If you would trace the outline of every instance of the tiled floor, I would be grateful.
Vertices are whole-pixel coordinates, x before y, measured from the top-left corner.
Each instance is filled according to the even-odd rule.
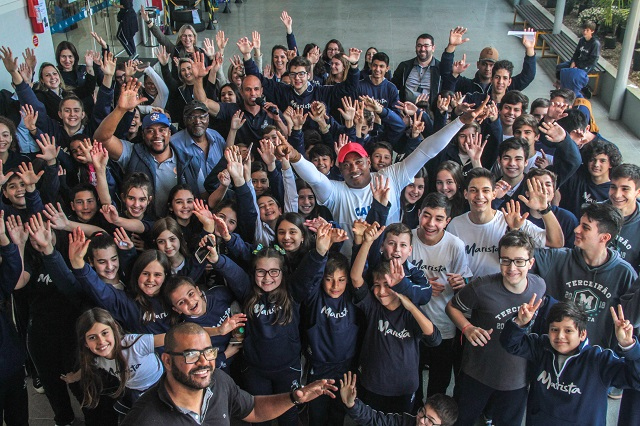
[[[465,52],[472,67],[467,73],[472,76],[476,58],[484,46],[492,45],[500,51],[500,58],[512,60],[518,73],[525,53],[519,38],[505,36],[513,19],[512,7],[505,0],[450,0],[446,1],[410,0],[395,2],[372,0],[324,1],[296,0],[269,1],[265,0],[245,0],[243,4],[230,3],[231,14],[218,13],[218,29],[224,30],[230,41],[227,50],[227,58],[235,52],[234,44],[241,36],[249,36],[252,30],[261,31],[263,49],[267,57],[273,44],[285,44],[285,31],[279,17],[282,10],[287,10],[294,20],[294,30],[300,47],[311,41],[323,46],[330,38],[338,38],[345,47],[357,47],[364,50],[372,45],[389,54],[394,68],[401,61],[415,56],[413,45],[417,35],[426,31],[435,37],[438,58],[446,44],[449,30],[458,25],[466,26],[471,40],[459,49],[458,57]],[[629,132],[621,123],[608,121],[606,109],[595,99],[592,106],[603,136],[619,145],[626,162],[638,163],[640,158],[640,140]],[[51,411],[44,396],[30,392],[31,425],[53,425]],[[525,92],[531,99],[548,96],[552,81],[540,68],[536,79]],[[78,31],[87,30],[81,37],[74,33],[67,36],[82,50],[91,47],[87,21],[82,21]],[[608,425],[615,425],[619,402],[610,402]],[[150,56],[150,49],[139,46],[141,56]],[[213,30],[198,34],[200,39],[213,36]],[[99,17],[96,28],[101,31],[104,27]]]

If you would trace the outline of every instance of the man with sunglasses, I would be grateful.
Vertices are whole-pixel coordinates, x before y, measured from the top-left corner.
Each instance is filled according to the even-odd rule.
[[[332,380],[319,380],[289,393],[264,396],[253,396],[240,389],[226,373],[215,369],[215,360],[217,356],[217,348],[212,347],[210,338],[203,328],[197,324],[185,322],[174,327],[167,332],[165,339],[165,351],[161,356],[166,372],[157,384],[146,392],[135,404],[121,425],[156,425],[160,424],[183,425],[230,425],[231,418],[252,423],[264,422],[274,419],[292,407],[309,401],[323,394],[335,398],[332,392],[337,390]]]

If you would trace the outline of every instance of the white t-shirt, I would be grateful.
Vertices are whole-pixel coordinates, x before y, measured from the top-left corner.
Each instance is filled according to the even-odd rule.
[[[454,218],[448,226],[447,230],[464,242],[470,269],[474,277],[478,277],[491,274],[500,273],[498,245],[501,238],[507,231],[508,226],[502,212],[497,210],[492,220],[484,224],[474,224],[469,217],[469,212]],[[545,247],[546,241],[546,232],[529,221],[525,221],[521,229],[533,238],[535,247],[540,248]]]
[[[468,265],[468,260],[465,254],[465,246],[463,241],[445,230],[443,238],[437,244],[430,246],[421,242],[417,234],[417,229],[413,229],[413,236],[412,251],[408,260],[424,272],[427,278],[437,277],[439,283],[445,286],[444,291],[438,296],[433,296],[427,304],[420,307],[440,331],[443,339],[450,339],[455,337],[456,327],[445,312],[446,306],[455,293],[447,281],[447,273],[456,273],[466,277],[471,277],[471,272]]]
[[[134,390],[143,391],[155,384],[161,377],[163,373],[163,367],[159,359],[155,353],[154,338],[153,334],[126,334],[121,341],[122,349],[129,371],[129,378],[127,382],[126,387]],[[119,371],[117,368],[115,360],[109,360],[99,356],[96,360],[96,367],[106,370],[109,374],[119,377]]]

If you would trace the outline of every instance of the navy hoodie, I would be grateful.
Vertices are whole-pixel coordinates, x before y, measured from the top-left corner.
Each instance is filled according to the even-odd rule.
[[[616,237],[616,246],[622,258],[626,261],[638,272],[640,268],[640,202],[636,201],[636,210],[630,215],[625,217],[621,231]]]
[[[22,368],[25,358],[25,352],[22,344],[19,339],[18,335],[9,311],[0,307],[0,366],[0,382],[4,383]],[[20,253],[17,246],[11,243],[5,246],[0,246],[0,254],[2,261],[0,264],[0,306],[7,305],[13,291],[18,282],[22,272]]]
[[[561,426],[578,425],[606,426],[607,413],[607,390],[609,386],[625,389],[640,387],[640,347],[637,342],[627,351],[622,351],[624,358],[619,357],[612,350],[590,345],[588,338],[579,345],[577,353],[567,358],[563,366],[559,368],[558,355],[551,345],[548,335],[529,334],[511,320],[506,323],[500,337],[501,342],[506,351],[529,360],[533,370],[527,406],[527,425]]]

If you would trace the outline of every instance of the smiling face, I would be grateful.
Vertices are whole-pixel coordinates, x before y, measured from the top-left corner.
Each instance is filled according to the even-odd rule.
[[[260,81],[257,77],[253,76],[247,76],[243,81],[241,87],[241,95],[246,106],[251,107],[256,105],[255,100],[263,95],[263,89],[262,85]]]
[[[12,206],[18,209],[22,209],[26,208],[26,199],[25,201],[26,186],[21,178],[17,177],[17,175],[12,176],[16,176],[10,179],[4,186],[3,191],[3,195],[8,199]]]
[[[554,350],[563,355],[569,356],[575,353],[578,347],[587,337],[587,331],[585,330],[579,331],[574,320],[568,317],[564,317],[561,322],[551,322],[549,325],[549,340]]]
[[[477,66],[479,73],[480,77],[485,81],[491,79],[492,75],[493,65],[494,67],[495,62],[491,60],[481,60],[477,61]]]
[[[631,214],[635,211],[637,198],[640,197],[640,188],[636,187],[635,183],[631,178],[621,177],[620,178],[612,179],[609,191],[609,198],[613,206],[616,207],[622,211],[623,215],[627,216]]]
[[[479,177],[471,180],[467,188],[464,192],[465,199],[469,202],[471,211],[475,213],[483,213],[491,209],[491,203],[496,195],[489,179],[484,177]]]
[[[379,301],[382,306],[390,310],[396,309],[400,304],[397,294],[389,286],[388,281],[382,276],[378,274],[374,274],[372,291],[377,300]]]
[[[504,152],[500,158],[501,169],[504,176],[511,181],[521,179],[523,174],[526,163],[526,155],[522,149],[517,149],[513,150],[508,150]]]
[[[366,51],[365,56],[365,60],[367,64],[371,64],[372,62],[372,58],[378,51],[374,48],[370,48]]]
[[[435,50],[435,46],[430,39],[426,38],[421,38],[416,41],[415,49],[417,58],[421,62],[425,62],[430,61],[432,57]]]
[[[178,286],[169,296],[174,311],[175,311],[186,316],[195,317],[200,317],[206,313],[206,302],[201,291],[196,287],[189,283],[185,283],[185,284]]]
[[[317,155],[311,160],[314,165],[318,171],[325,175],[329,174],[331,168],[334,164],[334,162],[330,156],[326,155]]]
[[[112,328],[108,325],[97,322],[85,333],[85,345],[91,352],[100,357],[110,359],[114,359],[115,343],[115,337]]]
[[[71,208],[74,212],[80,221],[85,223],[89,221],[94,217],[98,210],[98,206],[96,198],[92,191],[78,191],[75,195],[73,200],[71,204]]]
[[[237,214],[232,208],[228,207],[223,207],[216,215],[224,221],[228,229],[229,233],[233,233],[237,227]]]
[[[499,116],[503,125],[503,126],[507,127],[512,126],[516,118],[522,115],[522,102],[514,105],[510,104],[503,104],[499,112]]]
[[[185,61],[179,64],[180,75],[184,83],[188,85],[192,85],[193,84],[195,80],[193,76],[192,65],[192,63],[188,61]]]
[[[328,58],[330,59],[340,52],[340,49],[337,43],[329,43],[326,48],[326,53]]]
[[[236,103],[237,101],[236,93],[235,92],[230,86],[226,86],[221,89],[220,96],[220,101],[223,103]]]
[[[405,262],[412,251],[411,240],[411,235],[406,233],[402,233],[398,235],[394,235],[388,232],[385,235],[381,250],[384,258],[388,260],[393,259],[398,259],[402,265]]]
[[[171,202],[170,211],[172,211],[176,218],[184,221],[188,221],[193,214],[194,206],[194,195],[190,190],[182,189],[176,192]]]
[[[597,179],[608,180],[610,170],[612,168],[610,163],[609,158],[606,154],[599,154],[592,157],[588,164],[588,170],[592,178],[593,179]]]
[[[9,149],[13,141],[10,129],[4,124],[0,123],[0,154],[6,153]]]
[[[178,355],[171,355],[165,352],[162,356],[163,364],[167,373],[167,381],[173,390],[182,387],[192,391],[205,389],[211,385],[213,372],[215,369],[215,359],[207,361],[201,353],[197,361],[193,364],[187,364],[182,352],[189,350],[197,350],[201,351],[211,347],[211,342],[210,338],[205,332],[195,334],[183,333],[176,333],[175,338],[176,344],[172,352],[180,354]]]
[[[307,216],[312,212],[316,205],[316,199],[314,194],[312,190],[308,188],[302,188],[298,193],[298,205],[299,211],[302,215]]]
[[[380,80],[384,78],[386,74],[390,67],[383,61],[377,59],[372,61],[370,68],[371,70],[371,75],[374,80]]]
[[[58,113],[63,122],[66,127],[73,129],[80,127],[84,118],[85,118],[85,113],[81,104],[76,100],[70,99],[65,101],[60,104],[60,109]]]
[[[391,165],[393,159],[392,154],[388,149],[384,148],[378,148],[371,154],[371,159],[372,165],[375,171],[378,171],[382,169]]]
[[[203,137],[206,133],[209,123],[209,112],[201,110],[196,110],[184,118],[185,123],[187,131],[191,137],[195,138],[199,138]]]
[[[141,124],[141,119],[139,110],[137,108],[135,109],[134,110],[134,116],[132,120],[131,124],[128,130],[129,133],[133,135],[134,134],[138,131]]]
[[[269,189],[269,182],[267,174],[265,171],[256,171],[251,173],[251,177],[252,183],[254,187],[255,192],[258,197],[262,195],[265,191]]]
[[[47,89],[53,90],[57,90],[59,87],[61,82],[58,70],[53,66],[47,66],[42,69],[41,75],[41,81]]]
[[[144,89],[146,93],[154,97],[158,95],[158,90],[155,84],[152,79],[148,76],[145,75],[144,84]]]
[[[163,124],[157,123],[151,125],[144,129],[143,134],[143,138],[145,145],[150,152],[157,155],[165,153],[171,147],[169,145],[171,134],[169,127]]]
[[[256,263],[254,275],[256,285],[265,292],[268,293],[278,288],[282,282],[282,273],[280,261],[278,258],[271,258],[265,257],[257,260]],[[271,276],[270,271],[279,271],[276,277]],[[259,277],[262,273],[264,273],[264,277]],[[271,272],[275,274],[277,272]]]
[[[148,189],[144,187],[131,187],[124,198],[126,211],[129,217],[133,219],[142,219],[151,199],[148,195]]]
[[[507,89],[511,83],[511,78],[507,69],[500,69],[491,77],[492,89],[496,94],[502,94],[506,93]]]
[[[361,157],[357,152],[352,152],[347,154],[343,162],[338,165],[346,183],[350,188],[362,188],[370,184],[371,179],[370,170],[371,164],[368,157]]]
[[[166,277],[165,271],[161,264],[156,259],[147,265],[142,271],[139,276],[137,282],[140,289],[146,296],[151,297],[158,295],[160,293],[161,287]]]
[[[276,202],[271,196],[258,197],[258,205],[260,216],[261,221],[266,223],[275,222],[279,218],[282,213],[281,209]]]
[[[539,134],[536,134],[533,128],[527,125],[521,125],[518,129],[514,129],[514,137],[518,137],[526,140],[530,148],[534,147],[539,138]]]
[[[275,70],[280,73],[286,71],[286,66],[288,62],[286,52],[282,49],[275,49],[272,55],[272,59]]]
[[[69,49],[65,49],[60,52],[59,61],[60,65],[64,71],[69,72],[67,71],[72,71],[75,60],[73,53]]]
[[[575,239],[574,243],[576,247],[578,247],[584,250],[592,250],[599,247],[606,247],[606,245],[611,238],[611,234],[607,233],[601,233],[598,229],[598,222],[590,218],[586,215],[583,215],[580,219],[578,226],[574,229]]]
[[[343,72],[344,72],[344,66],[341,60],[336,56],[335,56],[331,59],[330,63],[331,75],[335,77],[333,78],[341,77]]]
[[[473,136],[475,136],[478,132],[475,127],[469,127],[460,131],[456,136],[459,151],[462,153],[466,153],[465,145],[471,142]]]
[[[307,71],[304,66],[292,66],[290,69],[290,73],[291,83],[295,90],[299,93],[302,89],[307,87],[308,83],[309,76]]]
[[[456,193],[458,189],[456,182],[452,174],[447,170],[442,170],[437,173],[436,178],[436,188],[437,192],[444,194],[450,200]]]
[[[294,224],[284,219],[279,225],[277,229],[277,239],[278,243],[285,251],[289,252],[293,252],[297,251],[300,247],[304,240],[302,231]]]
[[[507,266],[500,264],[500,268],[503,279],[503,283],[509,290],[520,289],[526,285],[528,271],[532,268],[535,261],[529,254],[526,248],[522,247],[506,247],[502,246],[500,250],[500,259],[506,259],[519,261],[526,260],[525,265],[521,267],[516,266],[515,262],[510,262],[510,266]]]
[[[422,242],[428,245],[433,245],[441,240],[441,239],[444,234],[444,230],[450,221],[451,217],[447,217],[446,210],[441,207],[431,208],[433,207],[426,207],[420,212],[419,223],[419,227],[417,233],[418,236]]]
[[[175,255],[179,254],[181,244],[179,238],[175,234],[168,230],[161,232],[156,239],[156,243],[158,250],[159,250],[166,254],[169,259],[173,258]]]
[[[93,250],[91,265],[95,270],[99,277],[106,282],[118,280],[119,261],[119,257],[115,246],[111,246],[106,248]]]
[[[184,47],[188,50],[192,48],[193,48],[195,40],[195,34],[189,29],[185,29],[185,30],[180,37],[180,40]]]
[[[404,191],[404,195],[405,199],[409,204],[413,204],[417,203],[424,194],[425,189],[425,185],[424,178],[414,178],[414,181],[407,186]]]
[[[345,292],[348,281],[348,272],[342,269],[336,269],[332,274],[324,275],[322,283],[322,287],[325,293],[332,298],[336,299],[340,297]]]
[[[534,179],[541,183],[546,195],[549,200],[553,199],[555,192],[555,185],[554,181],[551,176],[547,175],[541,175],[539,176],[535,176]],[[527,198],[530,192],[526,191]]]

